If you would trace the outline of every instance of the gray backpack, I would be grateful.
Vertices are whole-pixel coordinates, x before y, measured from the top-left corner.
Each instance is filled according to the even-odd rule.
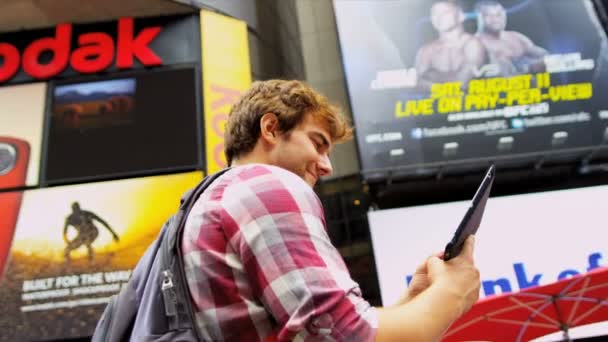
[[[197,326],[186,278],[180,243],[186,219],[191,208],[203,192],[213,181],[227,170],[227,168],[207,177],[192,190],[188,192],[182,197],[179,211],[164,224],[157,238],[147,250],[136,266],[128,283],[117,295],[112,296],[97,325],[92,338],[92,342],[141,341],[202,341],[201,335]]]

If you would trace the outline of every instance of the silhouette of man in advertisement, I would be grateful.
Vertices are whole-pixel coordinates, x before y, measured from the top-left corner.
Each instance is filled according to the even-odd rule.
[[[483,45],[478,38],[471,34],[466,32],[463,24],[465,17],[461,8],[453,2],[438,1],[431,8],[431,23],[439,35],[437,39],[422,46],[416,54],[416,67],[419,83],[428,89],[434,83],[461,81],[465,87],[468,81],[474,77],[475,73],[487,60],[487,54]]]
[[[548,54],[546,50],[536,45],[527,37],[519,32],[506,30],[507,20],[507,13],[504,7],[498,2],[494,0],[483,0],[475,3],[475,10],[478,14],[479,31],[476,35],[483,44],[488,52],[492,63],[500,66],[502,76],[509,76],[517,74],[543,72],[545,68],[543,57]]]
[[[72,205],[72,211],[66,219],[63,231],[63,238],[67,245],[64,252],[65,260],[69,262],[71,261],[70,253],[74,250],[84,245],[87,247],[89,261],[92,261],[94,256],[94,252],[92,244],[97,238],[99,234],[99,230],[93,221],[97,221],[107,228],[113,237],[114,241],[119,242],[119,237],[109,225],[108,223],[90,211],[82,210],[78,202],[74,202]],[[69,225],[72,226],[77,232],[77,236],[69,242],[67,235]]]

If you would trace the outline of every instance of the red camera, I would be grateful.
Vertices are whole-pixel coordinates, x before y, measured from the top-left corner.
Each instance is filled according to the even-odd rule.
[[[29,145],[26,141],[14,138],[4,137],[0,137],[0,189],[16,188],[25,186],[28,162],[29,161],[30,149]]]
[[[0,137],[0,189],[16,188],[25,186],[30,151],[29,144],[25,141],[18,139],[6,137]],[[22,197],[22,190],[18,191],[0,192],[0,277],[2,276],[5,264],[8,258],[20,208]]]
[[[14,233],[16,226],[22,198],[22,191],[16,191],[12,192],[8,192],[0,193],[0,206],[1,210],[0,221],[0,279],[2,278],[4,267],[9,255]]]

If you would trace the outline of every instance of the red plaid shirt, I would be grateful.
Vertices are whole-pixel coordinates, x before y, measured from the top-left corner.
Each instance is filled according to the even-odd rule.
[[[277,167],[257,164],[233,168],[216,180],[195,204],[187,220],[182,243],[188,281],[199,327],[204,339],[215,341],[229,340],[238,341],[287,340],[340,340],[359,341],[374,340],[377,324],[377,311],[362,298],[358,284],[352,280],[340,254],[331,243],[326,231],[323,211],[319,200],[309,185],[293,173]]]

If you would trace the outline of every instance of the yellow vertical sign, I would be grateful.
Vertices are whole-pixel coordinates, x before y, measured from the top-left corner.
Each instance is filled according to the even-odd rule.
[[[224,127],[231,107],[243,92],[251,86],[251,75],[246,23],[238,20],[211,12],[202,10],[200,15],[202,47],[202,78],[204,101],[204,123],[207,174],[213,173],[225,167],[226,163],[224,152]]]

